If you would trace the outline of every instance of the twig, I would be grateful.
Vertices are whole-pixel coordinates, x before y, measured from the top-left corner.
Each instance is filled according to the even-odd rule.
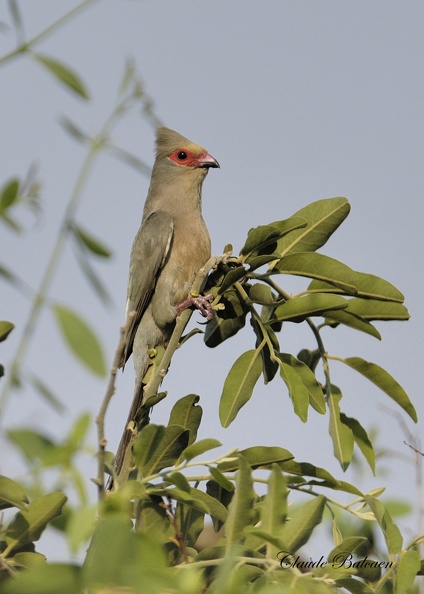
[[[110,372],[109,380],[105,394],[98,414],[96,420],[98,439],[98,469],[97,476],[93,481],[98,487],[98,499],[101,500],[104,496],[105,491],[104,484],[105,450],[107,443],[105,435],[105,417],[110,402],[115,392],[115,386],[117,371],[125,349],[125,339],[127,331],[136,312],[132,311],[128,315],[125,325],[120,330],[120,337]]]

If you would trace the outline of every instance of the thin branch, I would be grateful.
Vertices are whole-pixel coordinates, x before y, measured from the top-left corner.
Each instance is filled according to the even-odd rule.
[[[128,315],[125,325],[120,330],[120,337],[110,372],[109,380],[105,394],[98,414],[96,418],[98,441],[98,470],[96,479],[92,479],[98,487],[98,499],[101,500],[104,496],[105,490],[104,481],[105,456],[107,441],[105,435],[105,418],[108,407],[112,398],[115,393],[115,385],[117,372],[124,353],[126,343],[125,338],[135,312],[131,311]]]

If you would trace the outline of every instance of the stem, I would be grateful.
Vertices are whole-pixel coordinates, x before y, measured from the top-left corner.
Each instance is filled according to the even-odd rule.
[[[17,56],[26,52],[41,41],[74,17],[81,11],[87,8],[91,4],[99,0],[84,0],[83,2],[61,17],[56,21],[50,25],[43,31],[28,41],[22,43],[14,50],[0,58],[0,66],[17,57]]]

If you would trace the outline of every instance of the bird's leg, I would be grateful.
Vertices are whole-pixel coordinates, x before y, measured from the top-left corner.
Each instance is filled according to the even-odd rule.
[[[213,310],[211,304],[214,298],[214,294],[200,295],[195,293],[191,293],[190,296],[176,307],[177,316],[183,311],[189,307],[194,306],[199,310],[203,317],[205,317],[210,321],[213,317]]]

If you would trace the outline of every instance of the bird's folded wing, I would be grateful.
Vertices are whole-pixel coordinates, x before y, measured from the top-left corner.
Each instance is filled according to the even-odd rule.
[[[127,298],[127,315],[134,310],[136,314],[132,320],[127,332],[123,366],[131,354],[136,331],[140,321],[148,305],[156,284],[158,275],[166,260],[170,248],[173,235],[173,223],[171,217],[166,213],[159,211],[151,214],[142,224],[136,236],[132,247]]]

